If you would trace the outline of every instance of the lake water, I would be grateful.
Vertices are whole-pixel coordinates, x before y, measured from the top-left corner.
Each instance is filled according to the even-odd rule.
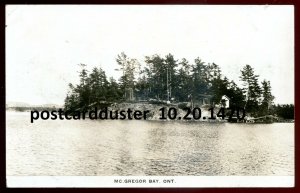
[[[7,175],[62,175],[67,176],[78,175],[82,176],[131,175],[161,175],[168,176],[205,175],[209,176],[214,175],[294,175],[294,123],[253,124],[210,123],[180,122],[172,121],[168,122],[128,120],[124,121],[110,120],[104,121],[80,120],[51,120],[45,121],[40,119],[30,124],[30,113],[6,112],[6,145]]]

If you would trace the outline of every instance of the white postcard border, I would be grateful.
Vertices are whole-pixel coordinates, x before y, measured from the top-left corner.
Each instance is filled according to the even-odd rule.
[[[83,188],[90,187],[121,188],[136,188],[140,187],[144,188],[165,187],[195,187],[207,188],[218,187],[294,187],[294,176],[7,176],[7,187],[47,187],[51,188],[56,187],[78,187],[76,188],[85,187]],[[134,180],[135,183],[127,181],[129,180]]]

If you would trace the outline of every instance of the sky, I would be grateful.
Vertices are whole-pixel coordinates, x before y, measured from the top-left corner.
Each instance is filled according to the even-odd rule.
[[[275,104],[294,104],[294,7],[290,5],[260,5],[245,5],[241,6],[235,5],[150,5],[19,5],[6,5],[6,101],[23,102],[31,104],[55,104],[62,105],[66,96],[69,83],[78,83],[79,63],[87,64],[88,69],[95,67],[100,67],[105,70],[107,75],[118,79],[120,72],[114,71],[117,67],[116,56],[124,51],[129,57],[138,59],[143,66],[145,56],[156,54],[164,56],[170,53],[174,55],[176,59],[186,58],[191,64],[197,56],[207,63],[215,63],[219,65],[224,75],[239,84],[240,70],[247,64],[251,65],[261,81],[265,79],[270,81]]]

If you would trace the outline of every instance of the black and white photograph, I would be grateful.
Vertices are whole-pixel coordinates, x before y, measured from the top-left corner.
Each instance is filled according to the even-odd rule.
[[[294,187],[295,165],[294,84],[294,5],[32,5],[5,5],[5,25],[6,149],[6,178],[8,187],[204,187]]]

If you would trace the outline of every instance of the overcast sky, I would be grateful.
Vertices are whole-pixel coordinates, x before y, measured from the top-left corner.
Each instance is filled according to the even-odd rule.
[[[121,6],[53,5],[6,5],[6,101],[15,101],[33,104],[43,104],[48,103],[63,104],[68,88],[68,83],[78,83],[79,62],[87,64],[89,69],[101,66],[109,76],[119,77],[118,72],[113,71],[117,66],[115,59],[117,55],[123,51],[131,58],[137,58],[142,64],[145,56],[156,54],[163,56],[171,52],[178,60],[184,57],[192,63],[195,58],[199,57],[205,62],[219,64],[224,75],[238,83],[241,69],[247,64],[254,66],[255,73],[260,76],[260,82],[264,79],[271,81],[275,103],[294,103],[294,6],[181,6],[177,5],[153,6]]]

